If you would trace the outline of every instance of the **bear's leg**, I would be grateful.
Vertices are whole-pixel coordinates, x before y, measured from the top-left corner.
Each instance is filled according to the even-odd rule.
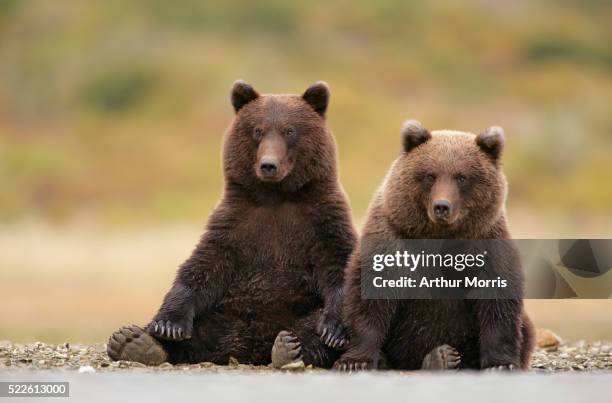
[[[190,258],[181,265],[171,288],[165,296],[161,306],[146,330],[159,340],[180,341],[189,340],[192,336],[194,320],[210,310],[216,303],[220,301],[229,286],[232,272],[235,268],[224,240],[228,238],[223,231],[206,231]]]
[[[531,357],[534,349],[535,343],[535,335],[534,328],[533,324],[530,319],[525,312],[523,312],[522,319],[521,334],[522,332],[521,365],[522,370],[529,370],[531,365]]]
[[[274,342],[274,338],[283,327],[282,323],[270,320],[252,320],[243,316],[229,315],[217,312],[212,312],[204,317],[197,319],[194,323],[192,337],[188,340],[179,341],[161,340],[160,341],[168,353],[168,361],[172,363],[197,363],[206,361],[221,365],[227,365],[231,358],[236,359],[239,363],[257,365],[266,365],[270,363],[270,352]]]
[[[218,321],[210,318],[202,319],[195,323],[193,335],[190,339],[181,341],[172,341],[154,337],[146,330],[135,325],[123,327],[110,336],[106,350],[110,358],[114,360],[122,360],[139,362],[148,365],[158,365],[164,362],[175,364],[182,363],[196,363],[206,361],[222,364],[227,364],[229,355],[223,353],[223,345],[219,342],[220,336],[227,333],[227,328],[220,325]]]
[[[461,358],[460,355],[455,348],[445,344],[446,345],[437,346],[425,356],[422,365],[422,370],[447,370],[458,369],[461,362]]]
[[[475,304],[480,323],[480,368],[487,370],[513,371],[521,367],[523,337],[522,332],[522,300],[477,300]]]
[[[186,363],[190,364],[204,362],[211,362],[220,365],[227,365],[230,357],[234,357],[243,362],[246,348],[245,341],[247,336],[241,327],[239,322],[235,317],[212,312],[207,315],[196,320],[193,325],[192,338],[185,340],[177,341],[158,339],[168,353],[168,361],[173,364]]]
[[[110,358],[116,361],[122,360],[138,362],[147,365],[158,365],[168,360],[168,355],[166,351],[158,341],[150,335],[143,329],[135,325],[123,327],[113,333],[109,339],[107,346],[107,352]]]
[[[297,321],[287,330],[281,331],[278,335],[274,343],[272,350],[272,363],[275,368],[280,368],[285,365],[295,361],[303,360],[305,365],[311,365],[324,368],[331,368],[334,362],[339,356],[339,352],[325,345],[320,336],[316,334],[316,327],[320,316],[323,310],[318,310],[308,316]]]

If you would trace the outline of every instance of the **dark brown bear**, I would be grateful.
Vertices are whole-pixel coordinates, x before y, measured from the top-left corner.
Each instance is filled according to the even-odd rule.
[[[330,91],[324,82],[319,82],[307,89],[303,95],[260,95],[247,83],[238,80],[230,93],[236,117],[224,137],[223,162],[225,185],[223,197],[208,220],[206,231],[191,256],[179,269],[173,285],[146,331],[136,326],[124,327],[112,335],[108,344],[108,354],[112,359],[137,361],[145,364],[210,362],[226,365],[232,356],[242,363],[264,365],[271,362],[277,367],[302,358],[305,364],[330,368],[338,356],[334,349],[345,343],[341,317],[343,271],[356,240],[348,202],[338,180],[335,142],[325,120]]]
[[[470,133],[447,131],[428,132],[418,121],[407,121],[402,130],[403,152],[393,164],[383,184],[374,197],[360,242],[349,260],[345,274],[344,321],[350,341],[348,349],[333,366],[340,370],[356,370],[385,367],[401,369],[490,368],[510,369],[528,368],[533,344],[533,327],[524,311],[522,299],[522,271],[516,249],[512,249],[504,259],[492,259],[495,271],[514,282],[519,291],[516,299],[445,299],[429,300],[419,299],[389,300],[361,298],[361,263],[364,239],[398,240],[406,239],[510,239],[504,212],[507,187],[501,164],[504,136],[501,128],[493,127],[478,136]]]

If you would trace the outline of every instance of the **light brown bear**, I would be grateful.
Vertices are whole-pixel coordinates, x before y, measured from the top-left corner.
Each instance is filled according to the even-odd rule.
[[[524,311],[521,291],[510,299],[411,299],[405,300],[361,299],[361,264],[364,257],[363,241],[367,239],[397,240],[402,239],[510,239],[504,208],[507,190],[506,179],[502,170],[501,157],[505,136],[501,128],[493,126],[480,135],[455,131],[428,131],[418,121],[405,122],[401,132],[402,152],[393,164],[383,184],[374,197],[361,239],[349,260],[345,274],[344,322],[349,334],[349,348],[335,364],[336,369],[349,371],[376,368],[383,365],[396,369],[490,368],[511,369],[528,367],[533,346],[533,327]],[[522,290],[523,278],[517,251],[511,246],[503,257],[493,258],[493,270],[508,279],[517,289]]]

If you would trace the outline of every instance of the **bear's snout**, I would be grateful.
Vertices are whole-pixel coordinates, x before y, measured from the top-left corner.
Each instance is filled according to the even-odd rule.
[[[458,219],[461,202],[461,198],[457,187],[449,175],[441,175],[433,185],[427,208],[428,217],[433,223],[446,226],[452,225]]]
[[[276,159],[270,158],[266,158],[261,160],[260,167],[260,171],[262,172],[262,176],[265,178],[271,178],[276,176],[278,169],[278,162]]]
[[[282,136],[275,131],[273,131],[265,135],[258,146],[257,159],[254,168],[259,179],[266,182],[278,182],[284,179],[289,172],[291,167],[289,159],[289,151],[286,143]]]
[[[453,201],[453,198],[443,197],[437,197],[431,202],[427,211],[429,219],[435,224],[445,226],[450,226],[454,224],[459,217],[459,201]]]
[[[452,206],[450,201],[443,199],[433,201],[433,211],[435,219],[444,221],[448,220],[451,214]]]

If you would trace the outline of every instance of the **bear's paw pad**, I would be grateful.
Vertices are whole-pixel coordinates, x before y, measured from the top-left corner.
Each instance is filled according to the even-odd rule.
[[[129,361],[138,362],[147,365],[159,365],[167,360],[167,354],[159,342],[147,333],[141,328],[135,325],[122,327],[112,334],[107,343],[107,354],[112,360],[119,361]]]

